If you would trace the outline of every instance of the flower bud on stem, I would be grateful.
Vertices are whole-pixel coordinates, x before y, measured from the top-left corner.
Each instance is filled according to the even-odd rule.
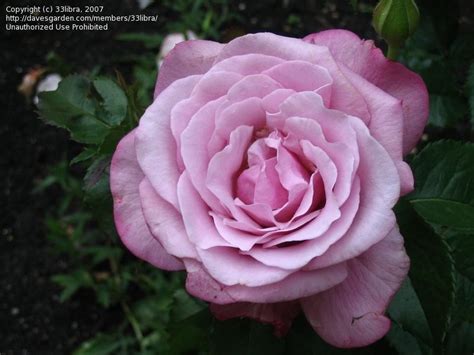
[[[408,37],[414,33],[417,27],[419,20],[419,11],[414,0],[381,0],[374,9],[373,18],[373,25],[376,31],[388,44],[388,48],[387,57],[392,60],[396,59],[400,49]]]

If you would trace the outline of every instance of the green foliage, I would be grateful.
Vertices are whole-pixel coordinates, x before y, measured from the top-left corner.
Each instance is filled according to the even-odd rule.
[[[474,144],[449,141],[442,141],[431,144],[415,157],[412,164],[416,183],[416,190],[410,197],[410,201],[417,212],[428,222],[463,231],[474,231],[474,189],[471,188],[474,184]]]
[[[272,326],[261,324],[247,319],[243,320],[236,319],[224,322],[214,321],[211,330],[211,336],[213,340],[210,351],[211,355],[229,354],[230,355],[248,355],[271,354],[280,355],[284,354],[284,340],[276,338],[272,333]]]
[[[413,36],[408,40],[400,58],[406,65],[421,75],[427,85],[430,95],[430,112],[429,123],[433,126],[441,128],[449,127],[450,128],[457,127],[467,121],[468,113],[468,100],[469,94],[463,90],[467,77],[467,71],[469,63],[474,60],[474,51],[471,44],[473,40],[472,34],[459,32],[458,27],[458,17],[459,10],[458,1],[448,2],[440,0],[429,1],[419,1],[421,16],[420,26]]]
[[[189,30],[194,31],[199,37],[209,39],[219,39],[224,25],[232,22],[241,20],[239,14],[230,10],[231,3],[226,0],[199,0],[195,1],[183,0],[164,0],[163,5],[170,9],[179,17],[179,21],[175,21],[169,24],[167,28],[168,32],[179,32],[184,33]]]
[[[127,114],[127,97],[121,88],[112,80],[105,78],[97,78],[92,81],[94,87],[101,97],[103,101],[102,106],[105,111],[101,116],[102,120],[112,126],[117,126],[124,120]]]
[[[471,63],[469,70],[468,77],[468,78],[466,82],[467,95],[469,99],[470,115],[471,119],[471,123],[474,124],[474,63]]]
[[[97,355],[120,354],[126,354],[125,349],[127,349],[127,346],[133,342],[133,338],[130,337],[120,338],[110,335],[100,334],[91,340],[84,342],[77,350],[73,352],[73,355]]]
[[[392,303],[389,313],[396,325],[387,336],[391,344],[402,354],[462,354],[474,348],[468,339],[472,331],[474,290],[472,284],[473,270],[472,257],[474,250],[472,228],[474,195],[473,188],[474,144],[451,141],[438,141],[427,146],[412,160],[411,164],[415,178],[415,191],[396,205],[397,218],[411,262],[410,275],[411,284],[406,283]]]
[[[422,347],[431,347],[433,342],[432,337],[424,311],[411,282],[409,278],[407,278],[391,303],[390,307],[388,312],[394,323],[393,330],[388,336],[389,341],[401,354],[420,352]]]
[[[128,42],[137,42],[142,44],[148,49],[158,49],[161,44],[163,39],[163,35],[159,34],[137,33],[123,33],[116,36],[117,40]]]
[[[39,105],[41,117],[49,123],[68,130],[71,134],[72,139],[84,144],[97,144],[101,143],[107,132],[108,127],[106,123],[101,121],[96,112],[95,102],[90,97],[90,82],[84,77],[76,75],[63,79],[60,83],[58,89],[54,91],[39,93],[40,105]]]
[[[450,248],[446,242],[418,217],[407,201],[402,200],[397,207],[397,219],[401,232],[405,239],[405,246],[411,261],[409,276],[431,330],[435,355],[442,352],[445,337],[450,325],[452,309],[454,302],[455,278],[454,271],[454,264],[450,254]],[[421,339],[428,339],[428,335],[422,334]],[[419,331],[423,329],[417,327]]]
[[[48,123],[66,129],[71,133],[71,138],[80,143],[99,147],[104,141],[112,128],[119,127],[127,115],[127,97],[121,88],[113,80],[102,78],[95,79],[92,83],[87,77],[79,75],[72,75],[62,80],[57,90],[39,93],[39,115]],[[124,124],[125,128],[131,129],[131,124]]]
[[[66,256],[69,264],[68,272],[52,276],[52,280],[61,287],[60,301],[65,302],[83,292],[94,293],[98,304],[105,308],[119,307],[123,315],[122,321],[108,333],[102,333],[82,344],[74,354],[128,354],[132,353],[151,354],[180,354],[186,351],[195,351],[207,346],[207,331],[210,318],[207,310],[202,302],[191,297],[182,289],[183,279],[182,274],[176,273],[169,275],[127,255],[112,227],[102,228],[101,213],[91,214],[83,211],[81,201],[86,193],[81,188],[81,181],[69,173],[67,161],[51,169],[51,174],[38,184],[36,193],[58,188],[63,192],[62,200],[57,202],[59,207],[47,219],[47,235],[54,252]],[[102,175],[97,172],[89,172],[88,180],[94,180]],[[101,163],[94,163],[89,170],[95,170],[94,166]],[[107,208],[106,212],[111,216],[111,211]]]

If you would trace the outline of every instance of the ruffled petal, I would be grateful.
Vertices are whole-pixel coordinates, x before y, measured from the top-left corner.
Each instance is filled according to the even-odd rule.
[[[388,331],[390,327],[390,321],[384,314],[388,304],[406,276],[409,268],[409,260],[403,245],[403,239],[399,233],[398,228],[394,228],[383,240],[358,257],[348,261],[349,276],[340,284],[326,291],[304,299],[301,302],[305,314],[315,331],[326,341],[335,346],[344,348],[359,347],[368,345],[383,337]]]
[[[277,65],[270,69],[266,70],[263,74],[267,75],[276,80],[285,88],[292,89],[298,92],[303,91],[318,91],[327,107],[329,107],[331,99],[331,89],[333,80],[327,69],[320,66],[303,61],[293,60]]]
[[[142,212],[142,208],[139,193],[139,184],[144,179],[144,175],[139,166],[136,158],[135,147],[135,131],[132,131],[121,140],[117,147],[112,160],[110,174],[110,186],[114,202],[114,217],[117,231],[122,241],[130,251],[138,257],[150,263],[156,267],[167,270],[179,270],[183,268],[181,261],[170,255],[163,247],[158,240],[153,237],[146,223]]]
[[[222,61],[232,57],[245,55],[252,53],[268,56],[278,57],[287,60],[299,60],[320,65],[328,70],[333,80],[331,103],[342,109],[347,113],[368,121],[369,115],[365,102],[362,97],[341,72],[337,64],[329,50],[322,46],[315,46],[298,39],[280,36],[270,33],[258,33],[256,34],[251,34],[236,38],[226,45],[216,59],[217,66]]]

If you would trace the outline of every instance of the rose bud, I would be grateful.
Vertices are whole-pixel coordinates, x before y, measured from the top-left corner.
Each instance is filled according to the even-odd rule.
[[[389,58],[393,59],[394,56],[390,55],[391,50],[395,51],[399,49],[410,35],[412,35],[416,29],[419,21],[419,11],[414,0],[381,0],[375,8],[373,15],[373,25],[377,33],[389,44]]]

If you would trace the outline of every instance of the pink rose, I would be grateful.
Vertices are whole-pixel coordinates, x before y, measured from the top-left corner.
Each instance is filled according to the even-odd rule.
[[[407,274],[409,263],[392,209],[399,197],[412,189],[413,179],[410,168],[401,158],[416,145],[427,119],[428,99],[426,88],[419,76],[397,63],[387,60],[371,41],[361,41],[353,32],[332,30],[313,34],[301,40],[264,33],[247,35],[225,44],[199,40],[179,43],[165,59],[159,74],[154,101],[141,119],[139,127],[125,137],[117,147],[111,166],[111,185],[117,230],[125,245],[137,256],[162,269],[187,271],[186,287],[189,293],[211,303],[211,310],[219,320],[243,315],[274,324],[280,333],[285,332],[301,309],[317,333],[329,343],[339,347],[365,346],[384,336],[390,328],[390,321],[384,314],[386,307]]]

